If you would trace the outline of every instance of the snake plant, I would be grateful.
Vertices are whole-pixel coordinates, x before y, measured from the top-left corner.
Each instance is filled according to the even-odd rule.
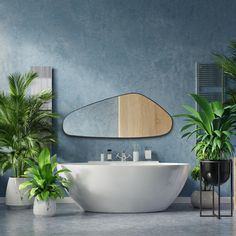
[[[37,78],[37,73],[29,72],[25,74],[13,74],[8,76],[9,88],[9,93],[0,92],[0,174],[4,174],[9,169],[13,169],[13,177],[21,177],[26,169],[27,165],[25,160],[36,157],[44,146],[55,141],[53,133],[51,118],[55,118],[57,116],[50,111],[42,110],[42,106],[53,98],[51,91],[44,91],[32,96],[28,95],[28,91],[32,82]]]
[[[69,189],[70,183],[66,178],[59,175],[62,173],[69,172],[69,169],[63,168],[60,170],[56,171],[57,163],[56,159],[56,155],[51,157],[49,150],[46,148],[40,152],[36,162],[31,160],[26,160],[30,167],[25,171],[24,176],[29,179],[29,180],[21,184],[19,188],[20,190],[27,189],[29,193],[29,198],[36,197],[37,200],[42,201],[47,201],[50,199],[63,198],[65,194],[64,189]]]
[[[199,106],[199,111],[193,107],[186,105],[183,106],[188,113],[176,115],[177,117],[181,117],[185,118],[185,124],[180,131],[183,132],[182,138],[186,137],[189,138],[194,134],[196,134],[197,141],[193,148],[196,153],[197,158],[200,160],[215,160],[226,159],[232,156],[234,152],[234,148],[231,142],[231,138],[235,135],[236,119],[236,105],[223,106],[223,104],[217,101],[213,102],[209,102],[204,98],[200,96],[195,94],[191,94],[191,96]]]

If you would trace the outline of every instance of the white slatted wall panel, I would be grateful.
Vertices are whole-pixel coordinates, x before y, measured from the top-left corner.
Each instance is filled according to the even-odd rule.
[[[38,74],[38,78],[33,81],[31,86],[31,90],[30,91],[31,95],[37,94],[43,90],[48,90],[52,91],[52,67],[48,66],[32,66],[31,69],[32,71],[37,73]],[[45,104],[43,108],[43,109],[48,110],[52,110],[52,102],[48,102],[50,103]]]

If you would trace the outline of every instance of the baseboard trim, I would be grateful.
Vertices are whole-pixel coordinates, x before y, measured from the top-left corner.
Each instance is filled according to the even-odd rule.
[[[179,203],[183,204],[187,204],[191,203],[191,198],[189,197],[177,197],[175,201],[174,202],[175,204]]]
[[[187,204],[191,203],[191,197],[177,197],[177,198],[174,202],[174,203],[183,204]],[[221,197],[221,203],[230,203],[230,197]]]
[[[177,199],[173,202],[176,204],[187,204],[191,203],[191,198],[189,197],[177,197]],[[70,197],[66,197],[63,199],[57,199],[57,203],[74,203],[74,200]],[[230,203],[230,197],[221,197],[221,202],[224,203]],[[6,203],[5,202],[5,197],[0,197],[0,204]]]
[[[57,199],[57,203],[75,203],[75,201],[70,197],[66,197],[63,199]]]
[[[5,203],[5,197],[0,197],[0,204]]]

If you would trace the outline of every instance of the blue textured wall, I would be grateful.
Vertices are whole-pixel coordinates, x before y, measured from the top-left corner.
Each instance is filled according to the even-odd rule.
[[[193,140],[188,142],[181,140],[179,130],[182,124],[179,120],[175,121],[173,131],[165,137],[134,140],[121,140],[74,138],[64,135],[62,131],[62,119],[67,113],[81,106],[109,97],[129,92],[137,92],[142,93],[154,100],[162,106],[172,115],[182,111],[181,104],[191,102],[186,93],[194,92],[195,86],[194,76],[195,62],[211,62],[211,52],[215,50],[223,50],[231,39],[236,38],[236,2],[232,0],[223,1],[215,0],[110,0],[42,0],[0,0],[0,90],[7,88],[6,75],[12,72],[18,71],[23,72],[29,69],[31,65],[49,65],[54,67],[54,86],[57,97],[54,108],[61,116],[57,123],[59,144],[56,148],[59,157],[65,161],[82,161],[99,159],[99,154],[108,148],[118,151],[126,150],[130,152],[133,143],[138,143],[142,147],[151,146],[155,153],[155,158],[161,161],[174,162],[187,162],[194,163],[194,156],[191,151]],[[196,185],[189,179],[181,195],[189,196]],[[1,196],[4,195],[5,185],[1,186]]]

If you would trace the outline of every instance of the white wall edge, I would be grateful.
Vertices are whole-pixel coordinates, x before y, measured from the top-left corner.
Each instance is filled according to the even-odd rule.
[[[191,203],[191,198],[189,197],[177,197],[177,198],[174,202],[175,204],[179,203],[177,204],[187,204]],[[74,200],[70,197],[66,197],[63,199],[57,199],[57,203],[74,203]],[[224,203],[230,203],[230,197],[221,197],[221,202]],[[0,204],[5,203],[5,197],[0,197]]]

